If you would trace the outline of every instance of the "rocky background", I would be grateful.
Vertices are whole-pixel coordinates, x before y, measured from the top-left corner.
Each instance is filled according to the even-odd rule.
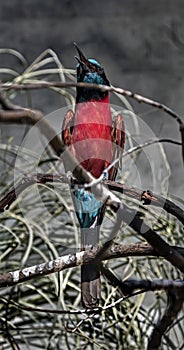
[[[166,104],[180,114],[184,121],[184,21],[184,2],[180,0],[161,0],[156,2],[145,0],[112,0],[100,1],[94,0],[90,2],[83,0],[76,1],[72,0],[23,0],[0,0],[0,48],[4,47],[16,49],[26,56],[30,64],[44,49],[52,48],[58,55],[66,67],[74,68],[76,64],[74,59],[75,51],[71,42],[76,41],[88,57],[97,58],[103,65],[112,84],[121,87],[128,89]],[[144,120],[158,137],[167,137],[179,140],[178,124],[168,115],[131,101],[136,110],[141,113]],[[183,167],[181,155],[181,151],[178,146],[169,145],[165,146],[168,160],[171,166],[171,174],[169,182],[169,193],[180,197],[183,190]],[[34,92],[34,107],[48,113],[58,108],[62,107],[60,99],[54,94],[43,93],[39,95]],[[22,69],[17,61],[6,55],[0,55],[0,67],[11,66],[20,71]]]

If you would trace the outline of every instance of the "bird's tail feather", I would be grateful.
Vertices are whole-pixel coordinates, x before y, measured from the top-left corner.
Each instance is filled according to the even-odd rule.
[[[88,250],[92,247],[95,247],[99,242],[99,236],[100,226],[102,222],[105,210],[105,205],[98,201],[92,193],[82,189],[78,189],[77,186],[74,186],[74,202],[78,219],[80,224],[81,230],[81,250]],[[82,303],[85,308],[92,308],[97,307],[100,299],[101,290],[100,275],[100,264],[94,263],[89,264],[81,266],[81,283]]]
[[[100,299],[101,290],[100,273],[100,266],[99,264],[91,263],[92,264],[83,265],[81,268],[81,284],[82,302],[84,307],[88,308],[92,308],[97,307]],[[90,247],[94,247],[99,241],[99,226],[95,226],[97,227],[93,227],[82,229],[81,227],[81,245],[83,250],[88,249],[90,249]]]

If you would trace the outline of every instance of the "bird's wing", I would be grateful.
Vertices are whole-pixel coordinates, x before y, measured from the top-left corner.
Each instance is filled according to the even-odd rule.
[[[125,139],[125,128],[123,118],[121,114],[118,114],[112,124],[112,128],[111,137],[113,148],[113,161],[119,158],[119,160],[117,164],[110,170],[109,179],[114,181],[119,167],[121,170],[122,164],[122,154],[124,149]]]
[[[65,144],[65,145],[69,146],[71,143],[71,138],[73,130],[74,116],[74,114],[72,110],[68,110],[64,118],[62,126],[62,139]]]

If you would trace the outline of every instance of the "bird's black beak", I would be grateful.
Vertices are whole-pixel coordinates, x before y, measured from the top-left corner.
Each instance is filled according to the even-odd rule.
[[[85,56],[81,50],[79,48],[75,42],[74,41],[74,45],[79,55],[79,57],[75,56],[76,59],[80,65],[83,70],[92,72],[96,71],[96,66],[94,65],[90,62],[89,61]]]

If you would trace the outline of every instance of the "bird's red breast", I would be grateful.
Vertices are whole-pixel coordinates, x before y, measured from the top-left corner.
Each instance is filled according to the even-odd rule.
[[[109,96],[107,95],[103,100],[99,101],[92,100],[88,102],[82,103],[78,103],[76,106],[73,131],[71,139],[70,149],[74,156],[77,158],[81,165],[95,177],[99,177],[104,169],[112,162],[112,143],[111,138],[112,122],[112,118],[110,109]]]

